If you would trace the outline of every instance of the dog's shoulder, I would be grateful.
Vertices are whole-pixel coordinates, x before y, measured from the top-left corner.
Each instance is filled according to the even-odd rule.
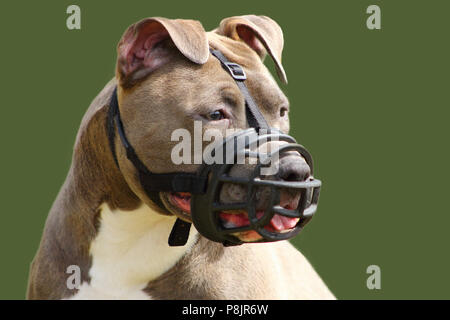
[[[96,97],[94,98],[86,112],[83,117],[79,129],[76,140],[76,145],[80,139],[81,135],[86,129],[94,116],[100,111],[109,106],[109,103],[113,92],[117,84],[115,77],[109,81]]]
[[[155,280],[150,282],[145,290],[150,296],[156,299],[321,299],[333,299],[333,296],[308,261],[293,245],[286,241],[273,243],[251,244],[233,247],[224,247],[220,244],[212,242],[200,236],[197,243],[188,254],[183,257],[173,268]]]

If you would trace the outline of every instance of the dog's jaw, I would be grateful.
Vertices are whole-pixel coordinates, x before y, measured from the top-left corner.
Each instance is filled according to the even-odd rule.
[[[169,247],[167,240],[175,219],[173,216],[163,216],[153,211],[148,207],[144,205],[135,210],[130,211],[112,210],[106,204],[102,204],[100,208],[99,231],[90,248],[90,253],[92,257],[92,265],[89,271],[91,280],[89,284],[83,282],[77,294],[71,298],[76,299],[94,298],[103,299],[146,299],[151,298],[142,291],[150,281],[154,280],[174,266],[181,257],[189,252],[199,236],[195,228],[191,228],[190,236],[186,245],[181,247]]]
[[[192,222],[190,205],[191,199],[191,194],[186,192],[180,192],[176,193],[172,192],[163,192],[161,198],[167,210],[185,221]],[[224,227],[229,228],[244,227],[249,225],[248,213],[244,210],[222,211],[219,216]],[[272,232],[278,232],[282,233],[290,231],[295,227],[299,220],[298,218],[290,218],[275,214],[268,224],[265,229]],[[282,191],[280,205],[285,208],[291,210],[297,208],[300,198],[300,194],[294,197]],[[237,233],[232,234],[244,242],[253,242],[261,240],[262,236],[253,230]],[[264,209],[257,210],[257,217],[260,218],[264,213]],[[245,201],[242,198],[240,202]]]

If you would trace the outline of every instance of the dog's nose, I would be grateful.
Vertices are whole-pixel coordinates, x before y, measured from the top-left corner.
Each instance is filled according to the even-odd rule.
[[[290,155],[282,158],[280,160],[278,175],[278,178],[287,181],[304,181],[310,177],[311,171],[309,166],[303,158],[297,155]]]

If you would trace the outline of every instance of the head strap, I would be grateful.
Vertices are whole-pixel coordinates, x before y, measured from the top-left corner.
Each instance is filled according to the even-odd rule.
[[[242,67],[238,64],[230,62],[220,51],[216,50],[210,49],[211,54],[217,58],[221,63],[222,67],[232,76],[244,97],[245,98],[246,110],[247,121],[249,126],[255,128],[258,133],[260,129],[269,129],[269,126],[256,103],[249,92],[247,87],[244,82],[247,78],[245,72]]]

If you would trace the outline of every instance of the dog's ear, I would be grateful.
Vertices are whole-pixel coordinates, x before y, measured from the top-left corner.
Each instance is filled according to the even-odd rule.
[[[195,63],[200,64],[205,64],[209,56],[209,48],[205,30],[200,22],[192,20],[183,20],[179,19],[175,20],[157,17],[155,18],[148,18],[135,23],[126,30],[119,43],[117,49],[118,53],[117,68],[120,83],[124,86],[129,86],[134,84],[137,80],[141,79],[164,64],[167,63],[170,57],[170,46],[175,46],[186,58]]]
[[[282,52],[284,43],[283,34],[281,28],[275,21],[270,18],[265,16],[246,15],[242,16],[230,17],[222,20],[218,28],[213,31],[217,33],[226,36],[235,40],[239,40],[244,42],[250,47],[262,58],[263,60],[267,52],[270,55],[274,62],[279,78],[285,83],[287,83],[287,78],[283,67],[281,63]]]

